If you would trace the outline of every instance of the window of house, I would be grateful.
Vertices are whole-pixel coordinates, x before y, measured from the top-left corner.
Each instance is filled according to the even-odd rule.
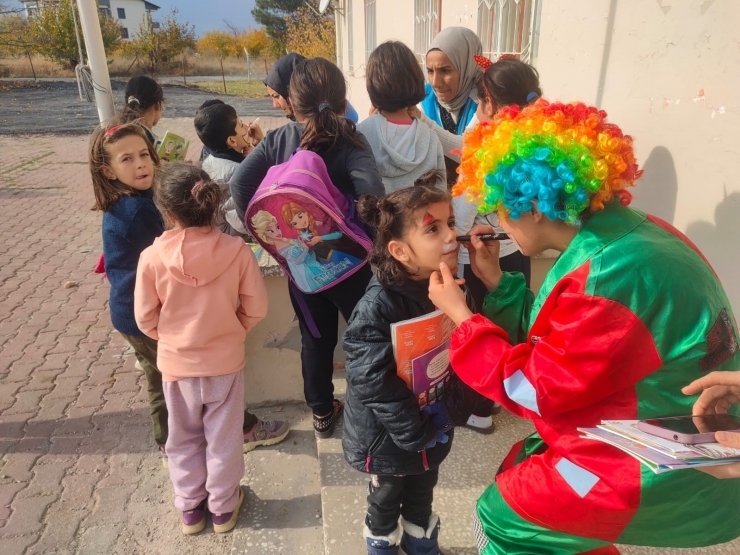
[[[161,28],[160,22],[155,21],[153,22],[152,23],[152,28],[156,30]]]
[[[354,52],[353,29],[353,0],[348,0],[346,8],[347,39],[348,68],[350,72],[354,71]]]
[[[540,0],[478,0],[478,35],[482,42],[484,56],[488,57],[495,61],[499,57],[504,54],[514,55],[523,61],[531,63],[534,57],[533,42]]]
[[[126,19],[125,9],[123,8],[117,8],[117,11],[118,19]]]
[[[365,0],[365,11],[366,51],[365,61],[367,61],[370,55],[376,46],[376,0]]]
[[[415,0],[414,27],[414,37],[415,53],[423,60],[434,37],[438,34],[441,29],[441,0]]]
[[[122,38],[125,39],[129,39],[129,32],[127,28],[122,28],[121,35]]]
[[[107,17],[111,17],[111,13],[109,8],[107,7],[99,7],[99,11],[104,15]]]

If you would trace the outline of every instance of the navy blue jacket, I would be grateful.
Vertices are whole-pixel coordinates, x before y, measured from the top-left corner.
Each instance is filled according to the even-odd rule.
[[[134,291],[137,266],[141,252],[152,244],[156,238],[164,232],[164,224],[161,216],[153,201],[151,189],[131,196],[122,196],[103,216],[102,230],[105,270],[111,286],[109,305],[113,327],[124,335],[143,336],[136,323],[134,315]]]

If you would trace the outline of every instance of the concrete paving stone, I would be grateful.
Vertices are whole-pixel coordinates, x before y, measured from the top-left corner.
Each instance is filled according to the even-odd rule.
[[[15,394],[15,401],[12,406],[3,412],[3,417],[19,414],[34,414],[38,413],[40,400],[46,392],[34,390],[35,391],[20,391]]]
[[[66,418],[54,431],[54,436],[63,436],[84,437],[94,428],[91,418],[91,412],[89,407],[78,407],[74,402],[67,408]]]
[[[130,372],[122,373],[117,370],[114,376],[115,380],[112,386],[107,392],[109,394],[127,392],[134,392],[138,393],[141,387],[140,386],[138,378],[138,373]],[[120,370],[121,368],[116,369]]]
[[[101,409],[95,413],[98,415],[104,415],[108,414],[128,411],[130,407],[130,403],[132,399],[136,394],[136,392],[130,391],[120,393],[110,394],[107,393],[104,395],[105,403]]]
[[[64,336],[62,331],[56,342],[52,349],[48,351],[49,354],[68,353],[76,353],[78,350],[80,341],[83,336]],[[50,333],[56,333],[55,331]]]
[[[62,494],[62,481],[68,469],[74,465],[75,460],[66,460],[51,464],[36,464],[33,468],[33,474],[29,486],[18,494],[17,498],[23,498],[47,495],[51,495],[57,498]]]
[[[46,495],[28,498],[21,498],[16,496],[11,506],[12,512],[4,528],[0,529],[3,535],[8,536],[27,534],[38,532],[42,527],[42,519],[46,510],[56,498],[52,495]]]
[[[89,369],[88,378],[83,384],[84,387],[103,386],[110,388],[113,384],[115,380],[114,375],[121,363],[105,363],[99,360],[92,363]]]
[[[88,378],[87,371],[77,373],[73,372],[71,376],[69,372],[71,365],[60,375],[54,381],[52,391],[47,394],[44,398],[45,403],[54,400],[65,400],[69,403],[73,399],[77,397],[79,393],[79,387]]]
[[[70,398],[62,398],[50,397],[48,393],[41,401],[40,409],[35,418],[31,422],[38,420],[43,420],[56,421],[65,418],[65,413],[66,409],[73,400]]]
[[[138,474],[143,455],[139,454],[125,453],[113,454],[107,460],[109,467],[107,475],[98,483],[98,488],[102,488],[115,487],[123,485],[138,485],[139,478]]]
[[[0,484],[0,520],[7,520],[11,514],[11,504],[17,493],[27,487],[27,484],[20,482],[14,482],[4,478]]]
[[[116,523],[124,521],[126,517],[126,505],[130,496],[136,489],[136,484],[122,484],[112,487],[96,488],[93,494],[94,501],[94,506],[90,515],[83,522],[83,526],[88,529],[92,527],[103,527],[110,523]]]
[[[73,406],[78,409],[87,408],[91,408],[95,411],[99,410],[105,402],[103,395],[110,386],[112,384],[108,383],[106,384],[88,386],[84,384],[80,387],[80,393],[76,400],[74,401]]]
[[[88,378],[90,366],[95,362],[96,357],[85,357],[76,353],[69,357],[68,366],[65,370],[63,377],[65,378],[74,377],[81,377]]]
[[[2,419],[0,419],[0,437],[6,440],[20,440],[26,435],[24,430],[27,420],[34,417],[36,413],[24,415],[14,415],[6,417],[3,415]]]
[[[0,535],[0,553],[9,554],[18,554],[23,553],[28,546],[36,542],[37,536],[33,535],[13,536],[2,534],[4,535]],[[4,532],[4,528],[0,528],[0,532]]]
[[[37,413],[34,418],[26,422],[24,429],[25,436],[22,441],[29,439],[40,439],[48,443],[55,429],[59,424],[59,420],[49,420],[39,419]]]
[[[63,500],[51,505],[48,509],[43,522],[44,526],[37,543],[27,549],[25,555],[58,555],[75,553],[77,545],[76,536],[82,519],[86,515],[75,506],[68,506]]]
[[[54,387],[54,382],[56,377],[64,372],[64,368],[58,368],[51,370],[44,370],[42,366],[34,370],[30,381],[21,388],[20,392],[33,391],[41,391],[50,392]]]
[[[25,383],[30,379],[34,370],[43,363],[43,358],[37,362],[26,362],[25,356],[21,360],[13,362],[3,380],[4,383],[17,382]]]
[[[112,547],[120,533],[121,526],[117,524],[111,524],[107,523],[100,526],[96,526],[92,528],[81,529],[78,552],[79,555],[105,555],[114,553]]]
[[[70,357],[70,353],[59,353],[55,354],[47,353],[43,364],[36,370],[40,371],[60,369],[66,369],[67,365],[67,362]]]

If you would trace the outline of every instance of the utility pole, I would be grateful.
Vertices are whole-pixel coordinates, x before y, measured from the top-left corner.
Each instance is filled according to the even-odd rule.
[[[98,10],[96,0],[77,0],[82,30],[87,50],[88,60],[94,87],[95,101],[101,123],[115,115],[115,108],[106,57],[98,15]]]

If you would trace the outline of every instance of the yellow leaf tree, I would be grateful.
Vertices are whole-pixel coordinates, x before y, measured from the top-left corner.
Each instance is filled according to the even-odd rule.
[[[251,59],[255,59],[262,55],[264,56],[265,66],[265,72],[267,72],[267,63],[266,56],[270,41],[268,36],[264,29],[255,30],[250,28],[249,30],[240,34],[237,39],[240,48],[247,51]]]
[[[224,69],[223,66],[223,59],[230,56],[238,56],[240,52],[240,47],[239,42],[235,36],[227,32],[219,31],[212,31],[207,33],[198,41],[197,46],[200,51],[208,52],[212,52],[218,55],[222,71],[222,76],[224,88],[224,93],[227,93]]]
[[[333,16],[323,15],[319,16],[307,7],[298,9],[294,18],[290,21],[285,37],[285,43],[289,51],[298,53],[309,58],[318,57],[323,57],[329,60],[334,60],[336,56],[335,20]]]

